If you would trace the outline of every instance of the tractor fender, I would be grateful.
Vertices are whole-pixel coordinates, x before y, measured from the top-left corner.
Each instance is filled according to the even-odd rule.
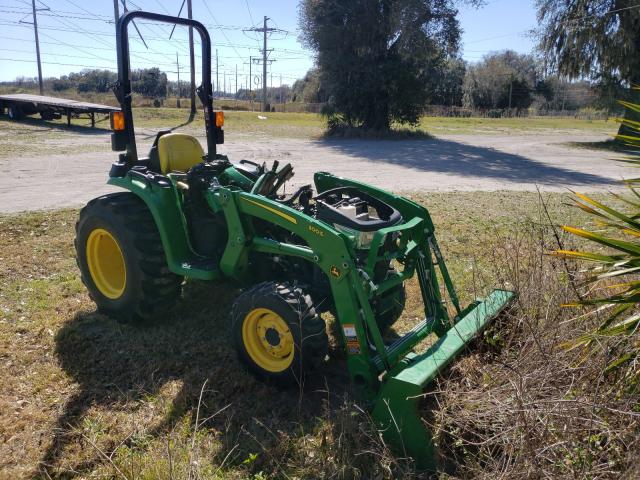
[[[217,271],[209,272],[192,268],[191,265],[198,256],[194,251],[188,238],[186,222],[181,210],[177,190],[171,182],[163,181],[153,181],[141,174],[134,175],[139,172],[130,171],[125,177],[113,177],[109,179],[108,184],[118,186],[135,194],[145,203],[152,215],[159,232],[169,268],[173,273],[203,280],[211,280],[217,278]]]

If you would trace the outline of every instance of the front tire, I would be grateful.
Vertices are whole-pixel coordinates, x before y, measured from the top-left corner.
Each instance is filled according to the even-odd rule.
[[[102,196],[91,201],[81,211],[76,227],[75,249],[77,263],[81,272],[82,280],[100,311],[110,316],[123,320],[147,319],[172,306],[180,297],[183,278],[169,271],[161,241],[154,219],[143,201],[133,193],[125,192]]]
[[[232,335],[239,358],[253,373],[264,379],[271,379],[282,385],[300,384],[305,374],[320,365],[326,357],[328,349],[328,340],[324,320],[316,313],[310,296],[304,293],[301,288],[287,283],[265,282],[249,288],[240,295],[233,304],[231,318]]]
[[[401,316],[404,310],[406,302],[406,291],[404,283],[401,283],[396,286],[384,294],[381,302],[386,307],[384,311],[376,311],[380,307],[374,309],[378,326],[382,334],[386,333]],[[387,278],[398,274],[397,270],[391,266],[387,274]]]

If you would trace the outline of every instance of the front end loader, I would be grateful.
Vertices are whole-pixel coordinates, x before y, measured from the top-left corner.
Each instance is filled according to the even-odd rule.
[[[352,382],[386,440],[400,453],[413,458],[420,469],[436,469],[436,457],[432,440],[418,413],[418,402],[429,382],[512,300],[513,292],[498,290],[462,309],[435,237],[435,229],[427,210],[414,202],[372,186],[319,171],[314,177],[314,186],[306,185],[289,195],[282,195],[283,185],[293,177],[293,167],[275,162],[271,167],[244,160],[234,164],[216,150],[224,140],[224,113],[214,111],[211,81],[211,43],[206,28],[197,21],[138,11],[124,13],[117,25],[119,79],[115,89],[122,111],[112,114],[112,148],[121,153],[111,169],[108,183],[125,191],[93,199],[80,213],[76,238],[77,258],[83,281],[101,312],[123,319],[153,318],[179,300],[184,279],[215,281],[232,278],[246,286],[234,303],[230,313],[231,335],[241,360],[259,377],[284,384],[296,383],[325,360],[329,344],[322,312],[334,314],[347,356],[346,365]],[[207,153],[196,138],[182,133],[159,132],[147,157],[138,158],[131,103],[129,68],[128,24],[137,18],[191,27],[202,36],[202,84],[197,92],[204,108]],[[417,276],[425,316],[408,333],[386,342],[386,332],[402,314],[406,297],[405,282]],[[433,332],[438,338],[424,353],[416,354],[413,348]],[[450,316],[442,296],[444,291],[455,312]]]

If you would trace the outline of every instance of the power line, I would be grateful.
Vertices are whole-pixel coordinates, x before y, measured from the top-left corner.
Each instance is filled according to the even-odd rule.
[[[220,42],[216,44],[219,47],[227,47],[241,49],[256,50],[255,46],[245,44],[229,43]],[[46,30],[57,31],[74,33],[78,33],[77,30],[69,28],[61,28],[48,26],[38,27]],[[0,25],[22,28],[30,28],[19,23],[20,22],[14,21],[0,20]],[[298,54],[307,54],[309,51],[283,48],[275,48],[274,50],[280,52]],[[92,35],[107,37],[114,37],[115,33],[99,32],[91,32]],[[155,37],[145,37],[149,40],[154,40],[166,42],[167,38]],[[171,40],[180,43],[188,43],[188,40],[173,39]]]
[[[55,62],[43,61],[42,64],[55,65],[81,67],[93,69],[102,69],[115,71],[118,70],[112,67],[90,65],[76,64],[61,63]],[[36,63],[36,60],[19,59],[11,58],[0,58],[0,61],[6,61],[26,63]]]
[[[113,47],[106,47],[94,46],[88,47],[84,45],[74,44],[60,41],[53,37],[40,32],[40,36],[45,36],[52,41],[41,41],[40,44],[51,45],[66,46],[70,48],[113,52]],[[145,51],[131,50],[131,54],[158,55],[166,57],[165,53],[153,51]],[[34,40],[0,35],[0,39],[22,42],[31,43]],[[233,60],[246,59],[245,55],[232,56],[230,55],[220,55],[219,58]],[[292,57],[277,57],[276,60],[295,60],[304,59],[307,57],[297,56]],[[92,53],[88,52],[86,54],[102,60],[111,61],[112,60],[99,57]],[[202,57],[198,54],[196,54],[197,59]],[[275,52],[279,52],[279,50],[275,48]]]
[[[79,16],[71,14],[60,14],[48,13],[44,12],[39,14],[39,16],[50,17],[70,18],[82,20],[92,20],[104,22],[109,24],[109,21],[104,19],[85,16]],[[1,13],[5,13],[23,15],[27,15],[30,13],[26,11],[9,10],[1,9],[0,10]]]
[[[566,26],[568,27],[575,26],[575,23],[583,20],[595,17],[600,17],[602,16],[620,12],[637,8],[640,8],[640,4],[631,6],[600,13],[601,14],[595,14],[569,19],[564,22],[560,22],[557,26]],[[490,37],[480,39],[467,42],[465,44],[481,43],[482,42],[497,39],[504,38],[516,35],[521,35],[533,32],[531,29]]]
[[[218,24],[218,22],[213,13],[209,7],[206,1],[207,0],[205,0],[201,3],[203,3],[206,9],[215,23]],[[224,30],[221,29],[221,32],[227,41],[227,42],[231,43],[230,39],[229,39]],[[233,49],[235,53],[239,56],[240,56],[240,54],[235,47],[232,46]]]
[[[86,59],[86,56],[74,55],[58,53],[51,52],[51,53],[47,52],[43,52],[47,55],[59,57],[74,58]],[[29,50],[12,49],[4,48],[0,48],[0,51],[5,51],[15,53],[27,53],[31,54],[34,52]],[[43,43],[45,42],[40,42]]]
[[[255,26],[255,23],[253,19],[252,12],[251,14],[251,9],[249,5],[248,0],[245,0],[245,4],[247,8],[247,12],[248,11],[252,27],[253,26]]]
[[[79,45],[66,42],[42,32],[41,36],[50,41],[42,40],[44,45],[60,45],[77,50],[86,56],[51,52],[45,54],[53,57],[76,58],[80,59],[89,57],[111,63],[114,61],[92,52],[105,51],[114,52],[111,42],[106,38],[113,38],[115,34],[101,31],[90,31],[69,19],[73,18],[77,20],[94,20],[113,25],[113,20],[109,20],[105,17],[91,12],[72,0],[64,0],[71,5],[87,15],[87,16],[70,11],[57,10],[44,12],[60,26],[43,25],[38,27],[44,30],[56,32],[68,32],[81,35],[91,40],[91,43]],[[233,43],[223,30],[239,30],[243,27],[220,24],[206,2],[205,6],[215,23],[213,27],[221,31],[227,43],[219,42],[218,46],[232,48],[236,56],[219,56],[218,59],[241,59],[245,58],[238,49],[245,49],[254,50],[255,46]],[[150,48],[151,51],[131,51],[132,56],[140,58],[145,63],[155,66],[176,67],[173,60],[163,63],[147,58],[151,55],[168,58],[165,53]],[[306,52],[302,50],[284,49],[275,49],[278,53],[291,54],[277,59],[288,60],[306,59]],[[49,61],[43,63],[51,65],[72,66],[86,68],[105,68],[111,70],[116,68],[80,63],[72,63]],[[29,27],[8,19],[1,19],[0,25],[25,28]],[[219,69],[221,74],[234,74],[233,65],[227,65],[223,62]],[[7,36],[0,36],[6,40],[11,40],[24,42],[29,40]],[[27,53],[23,50],[2,48],[3,52]],[[166,43],[168,39],[159,37],[146,37],[151,40],[155,40]],[[6,13],[22,14],[24,12],[12,10]],[[157,4],[166,11],[162,2],[156,0]],[[128,4],[141,8],[130,0]],[[176,39],[177,43],[186,43],[186,41]],[[166,68],[162,69],[169,73],[175,73]],[[6,61],[16,61],[19,59],[13,58]],[[159,27],[151,23],[151,27]],[[139,22],[145,25],[149,22]],[[68,11],[67,15],[61,14]]]
[[[110,59],[107,59],[86,51],[85,50],[78,47],[79,46],[74,46],[62,41],[58,40],[53,37],[52,37],[45,33],[40,33],[43,37],[55,40],[57,40],[57,44],[61,44],[68,47],[78,49],[76,50],[82,51],[88,55],[89,55],[97,59],[110,62],[114,60]]]
[[[29,8],[16,5],[0,5],[0,8],[5,9],[12,9],[16,10],[12,12],[6,12],[8,13],[25,14],[29,14]],[[55,9],[59,14],[76,15],[79,13],[76,11],[72,11]],[[91,13],[91,18],[96,17],[101,20],[109,22],[110,17],[95,14]],[[83,17],[84,19],[89,17]]]
[[[89,14],[91,16],[100,19],[100,17],[99,17],[92,12],[88,10],[77,4],[71,0],[64,0],[68,3],[82,11]]]
[[[165,7],[159,0],[154,0],[156,4],[158,4],[163,11],[168,15],[171,15],[169,11]]]

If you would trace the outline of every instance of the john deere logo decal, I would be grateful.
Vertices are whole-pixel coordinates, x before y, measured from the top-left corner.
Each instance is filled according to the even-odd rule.
[[[335,266],[331,266],[330,271],[331,275],[336,278],[340,278],[341,276],[341,272],[338,268],[338,267],[334,265]]]

